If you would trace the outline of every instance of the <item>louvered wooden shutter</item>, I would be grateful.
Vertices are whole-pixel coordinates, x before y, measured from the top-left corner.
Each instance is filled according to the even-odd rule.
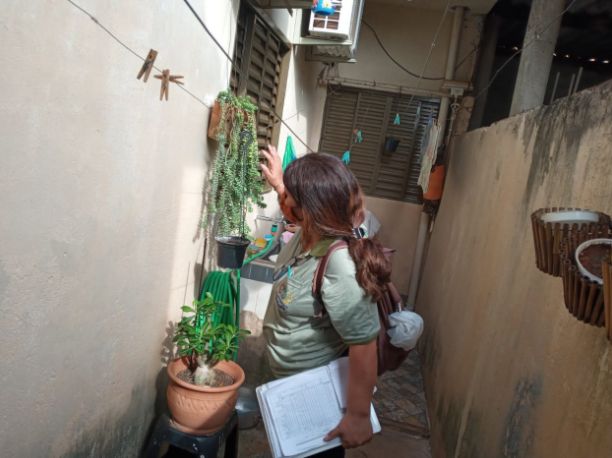
[[[422,192],[417,183],[420,170],[420,150],[425,127],[431,116],[437,118],[439,107],[439,100],[414,97],[409,106],[410,96],[399,96],[395,94],[334,86],[329,88],[321,139],[320,150],[340,157],[347,150],[351,150],[351,161],[349,166],[358,179],[365,193],[371,196],[417,203],[422,203]],[[386,137],[392,137],[400,141],[396,151],[392,153],[383,151]],[[363,137],[363,143],[355,143],[355,130],[361,130]],[[400,125],[393,124],[396,114],[400,115]]]
[[[257,134],[258,142],[261,147],[273,142],[273,135],[275,128],[275,120],[274,111],[279,112],[279,101],[278,97],[281,78],[281,68],[284,54],[288,51],[288,47],[254,11],[254,10],[243,2],[239,13],[234,56],[235,68],[232,75],[232,86],[236,91],[238,95],[248,95],[258,107]]]

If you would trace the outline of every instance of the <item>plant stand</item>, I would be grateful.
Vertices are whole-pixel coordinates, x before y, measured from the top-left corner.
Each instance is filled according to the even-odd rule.
[[[169,444],[193,454],[196,456],[210,458],[217,457],[220,446],[225,442],[225,447],[224,458],[237,458],[238,454],[238,442],[239,438],[238,425],[238,416],[235,410],[230,418],[226,423],[221,430],[209,436],[199,436],[186,433],[176,428],[173,422],[166,414],[162,414],[158,419],[144,454],[145,458],[158,458],[161,447],[165,444]]]

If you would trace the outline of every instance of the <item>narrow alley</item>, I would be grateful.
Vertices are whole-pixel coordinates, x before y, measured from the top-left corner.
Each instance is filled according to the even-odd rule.
[[[0,60],[5,70],[0,122],[3,151],[0,155],[0,347],[0,457],[158,457],[295,458],[308,456],[386,458],[608,458],[612,449],[612,58],[612,1],[604,0],[114,0],[4,1],[0,14]]]

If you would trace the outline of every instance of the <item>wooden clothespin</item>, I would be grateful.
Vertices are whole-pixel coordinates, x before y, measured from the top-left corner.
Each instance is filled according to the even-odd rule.
[[[137,79],[141,79],[144,74],[143,82],[147,82],[149,76],[154,65],[155,60],[157,56],[158,52],[151,48],[137,76]]]
[[[169,92],[169,83],[172,82],[178,84],[185,84],[181,81],[178,80],[184,77],[183,76],[177,75],[170,75],[170,69],[164,69],[161,75],[155,75],[155,78],[161,79],[160,100],[163,100],[164,96],[166,101],[168,100]]]

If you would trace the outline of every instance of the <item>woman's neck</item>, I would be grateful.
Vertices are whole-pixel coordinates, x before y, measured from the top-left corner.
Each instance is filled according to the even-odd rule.
[[[306,238],[308,241],[307,243],[304,236],[304,233],[302,233],[302,252],[306,252],[311,250],[321,239],[322,237],[318,234],[314,234]]]

